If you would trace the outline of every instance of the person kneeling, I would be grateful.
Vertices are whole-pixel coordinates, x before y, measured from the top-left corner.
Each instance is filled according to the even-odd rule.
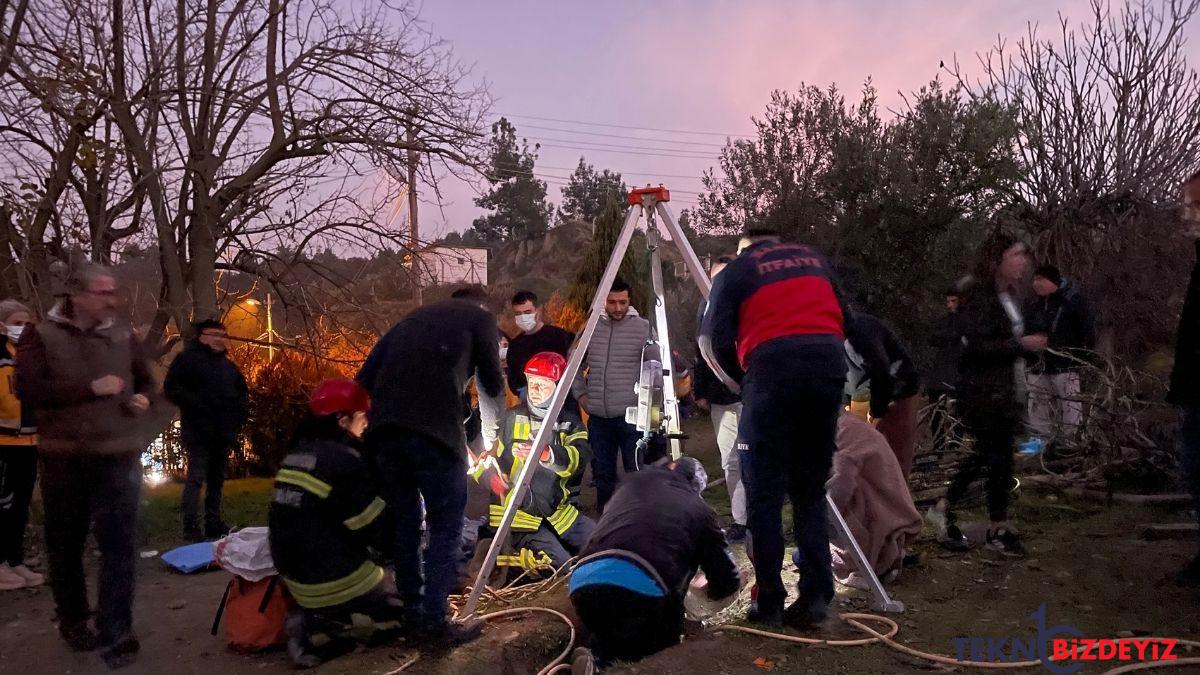
[[[511,551],[497,558],[497,566],[519,569],[530,577],[537,577],[560,567],[582,548],[595,528],[594,522],[579,511],[572,497],[571,483],[590,461],[587,430],[574,412],[564,411],[559,416],[549,443],[536,456],[538,462],[528,490],[511,526]],[[557,353],[541,352],[531,357],[524,368],[527,384],[524,401],[507,413],[502,429],[498,455],[482,458],[473,468],[472,477],[491,491],[494,498],[489,510],[489,525],[498,527],[524,464],[531,455],[532,443],[545,420],[551,400],[566,367],[566,361]]]
[[[370,404],[368,393],[354,381],[334,379],[323,382],[314,391],[309,402],[310,416],[303,422],[293,447],[276,476],[274,495],[269,512],[269,537],[274,564],[300,609],[288,618],[289,654],[297,665],[307,668],[352,651],[358,642],[380,643],[398,636],[404,625],[404,608],[383,568],[373,561],[370,548],[377,542],[386,542],[385,503],[375,494],[367,467],[358,449]]]
[[[609,502],[569,581],[570,598],[590,639],[592,654],[576,653],[576,664],[594,659],[602,666],[615,660],[630,661],[641,659],[680,642],[686,593],[699,568],[707,578],[707,596],[715,601],[734,597],[744,580],[733,560],[714,511],[699,497],[706,484],[705,470],[696,459],[685,457],[671,464],[669,469],[651,468],[627,476]]]

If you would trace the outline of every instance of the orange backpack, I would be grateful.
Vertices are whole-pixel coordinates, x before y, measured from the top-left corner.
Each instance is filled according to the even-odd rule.
[[[285,627],[286,619],[294,604],[279,576],[275,575],[253,582],[234,575],[227,586],[213,623],[211,634],[217,635],[221,619],[224,614],[226,638],[231,649],[245,653],[257,652],[286,644],[288,639]]]

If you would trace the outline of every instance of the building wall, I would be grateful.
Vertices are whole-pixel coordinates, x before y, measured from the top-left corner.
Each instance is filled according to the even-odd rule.
[[[484,248],[436,246],[425,250],[419,254],[423,270],[423,283],[442,284],[467,283],[488,285],[488,249]]]

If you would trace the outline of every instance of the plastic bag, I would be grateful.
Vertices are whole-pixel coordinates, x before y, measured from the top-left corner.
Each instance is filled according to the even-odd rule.
[[[276,574],[269,543],[269,531],[267,527],[249,527],[234,532],[219,540],[213,545],[216,562],[221,568],[251,582],[256,582]]]

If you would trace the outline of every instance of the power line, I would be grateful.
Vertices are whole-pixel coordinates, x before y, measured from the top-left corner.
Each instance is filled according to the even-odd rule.
[[[620,149],[610,150],[602,148],[593,148],[581,147],[574,145],[560,145],[548,143],[542,143],[540,147],[582,151],[599,152],[614,154],[625,154],[641,156],[673,158],[694,159],[717,159],[719,156],[711,155],[699,155],[671,154],[663,152],[643,152],[636,150],[624,150]]]
[[[691,157],[703,159],[715,159],[719,156],[696,151],[682,149],[645,146],[638,146],[607,143],[577,139],[533,136],[527,138],[537,141],[546,141],[552,143],[569,143],[598,148],[609,148],[625,150],[652,151],[679,154],[685,157]]]
[[[565,183],[553,183],[557,185],[568,185],[572,177],[538,172],[537,171],[527,172],[523,170],[507,169],[493,169],[492,172],[502,174],[508,176],[520,176],[530,174],[537,177],[545,179],[554,179],[560,181],[569,181]],[[694,195],[698,196],[704,193],[699,192],[673,188],[667,188],[673,193]],[[555,167],[545,167],[549,169]]]
[[[646,141],[658,143],[666,143],[717,148],[725,148],[725,144],[658,138],[648,138],[637,136],[584,131],[534,125],[523,125],[522,129],[533,129],[580,135],[641,141]]]
[[[602,170],[607,169],[623,176],[629,175],[644,176],[659,178],[676,178],[698,180],[703,180],[703,176],[657,173],[659,172],[642,172],[628,171],[620,169],[610,169],[607,167],[601,167]],[[557,170],[574,171],[579,167],[566,167],[546,165],[542,164],[540,167]]]
[[[499,116],[559,123],[622,129],[668,133],[687,134],[724,137],[756,138],[756,135],[693,130],[655,128],[613,124],[581,121],[515,114],[497,114]]]

